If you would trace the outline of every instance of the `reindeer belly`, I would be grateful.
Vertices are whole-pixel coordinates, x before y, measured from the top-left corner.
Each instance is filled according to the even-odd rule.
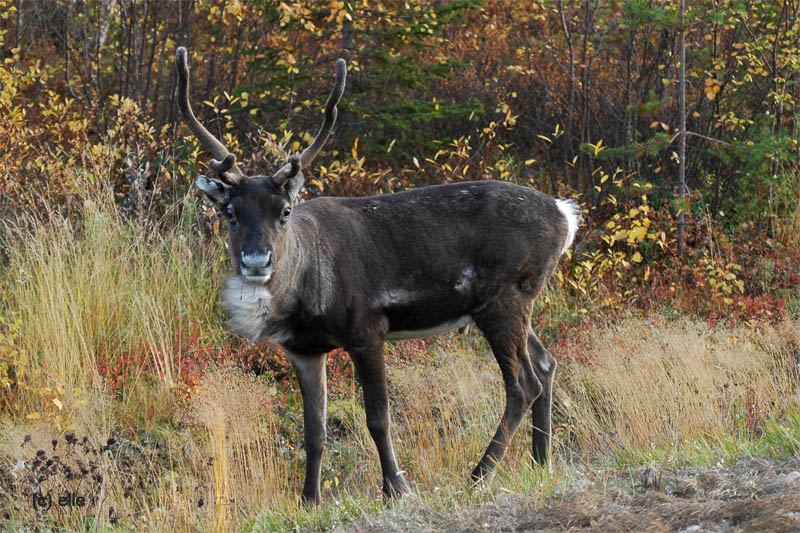
[[[398,340],[420,338],[426,337],[453,330],[464,326],[473,322],[471,315],[463,315],[455,319],[428,326],[422,326],[416,329],[407,329],[399,330],[391,329],[385,338],[388,340]]]
[[[461,294],[451,288],[441,286],[431,287],[424,290],[393,290],[383,291],[378,298],[379,306],[389,322],[388,340],[408,339],[425,337],[463,327],[473,321],[466,304],[468,300]]]

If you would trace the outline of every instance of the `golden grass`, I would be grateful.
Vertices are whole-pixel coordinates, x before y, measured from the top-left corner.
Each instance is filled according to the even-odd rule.
[[[224,529],[238,509],[246,514],[263,505],[276,505],[286,499],[290,489],[287,482],[291,475],[291,462],[288,449],[280,444],[279,425],[274,412],[278,402],[276,386],[230,366],[212,369],[203,379],[193,396],[186,414],[191,423],[206,430],[212,481],[207,501],[214,502],[218,529]]]
[[[216,307],[216,271],[223,264],[220,255],[194,250],[186,237],[175,230],[164,237],[122,219],[109,202],[100,205],[88,199],[85,203],[86,214],[79,227],[57,215],[47,221],[29,219],[24,225],[7,229],[2,244],[8,258],[4,276],[7,280],[7,299],[0,307],[0,315],[18,317],[24,330],[19,337],[19,345],[29,356],[28,375],[36,373],[39,384],[61,391],[56,398],[64,407],[64,420],[76,405],[82,410],[105,390],[98,372],[98,356],[105,353],[111,357],[133,346],[146,346],[164,387],[174,387],[181,362],[173,347],[177,329],[196,319],[208,325],[207,334],[221,336],[223,329]],[[47,410],[38,395],[29,395],[22,414]],[[123,399],[131,410],[138,410],[138,399],[129,395]],[[150,385],[143,393],[153,392]]]
[[[626,321],[603,331],[589,331],[579,343],[578,350],[591,360],[586,364],[566,364],[557,380],[556,399],[558,411],[566,421],[563,429],[585,454],[668,445],[703,436],[719,436],[744,430],[755,431],[764,420],[780,415],[791,407],[797,408],[799,328],[797,322],[787,321],[776,326],[764,325],[757,330],[746,326],[711,330],[705,324],[682,321],[669,324],[657,324],[639,319]]]

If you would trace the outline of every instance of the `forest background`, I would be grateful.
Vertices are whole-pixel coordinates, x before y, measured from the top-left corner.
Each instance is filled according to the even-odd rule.
[[[115,474],[115,493],[101,481],[86,481],[104,518],[159,521],[156,503],[172,511],[169,520],[190,528],[207,511],[221,528],[262,517],[260,503],[284,509],[276,520],[302,520],[292,498],[300,477],[296,386],[279,349],[267,344],[249,347],[226,332],[215,289],[227,270],[223,219],[190,185],[208,159],[177,114],[173,58],[177,45],[189,48],[194,108],[204,124],[234,152],[246,173],[268,173],[309,142],[318,128],[337,57],[348,60],[349,72],[335,133],[306,177],[305,198],[386,193],[438,183],[493,179],[512,181],[579,202],[585,219],[574,245],[538,306],[532,322],[564,364],[561,387],[587,390],[582,408],[574,396],[557,398],[559,446],[592,461],[612,433],[619,449],[670,444],[714,432],[758,438],[771,420],[785,420],[798,406],[773,400],[797,395],[797,371],[779,365],[785,378],[777,392],[726,378],[714,385],[732,406],[679,433],[664,415],[665,440],[644,431],[629,435],[637,408],[623,424],[610,390],[581,380],[599,362],[595,335],[618,336],[613,327],[647,328],[666,320],[662,334],[713,339],[718,329],[761,346],[764,336],[777,335],[780,347],[766,353],[796,358],[800,295],[800,164],[799,153],[800,5],[795,1],[700,0],[687,3],[682,24],[679,2],[663,0],[381,1],[27,0],[0,0],[0,296],[0,410],[7,437],[3,454],[10,469],[27,449],[18,443],[86,434],[100,448],[122,439],[139,447],[149,473],[134,473],[107,453],[102,467]],[[330,358],[330,388],[340,401],[340,454],[327,467],[326,491],[363,493],[369,485],[360,462],[344,452],[358,434],[366,465],[375,456],[356,421],[357,388],[346,356],[336,351]],[[452,339],[403,343],[389,347],[390,355],[408,366],[448,352],[487,353],[474,334],[466,345]],[[22,493],[73,482],[58,470],[45,480],[27,465],[31,478],[7,478],[6,519],[43,520],[17,503]],[[462,465],[447,446],[430,464],[462,471],[480,446],[492,409],[471,435],[452,441],[465,448]],[[247,388],[274,414],[255,414],[250,426],[223,409],[239,405]],[[441,410],[422,413],[408,428],[446,427]],[[681,107],[686,111],[685,190],[680,188]],[[685,40],[685,108],[680,89],[681,34]],[[670,344],[650,337],[648,345],[670,359]],[[58,516],[61,521],[98,519],[99,512]],[[128,487],[128,479],[150,479],[157,487]],[[239,423],[236,445],[219,439]],[[673,406],[679,419],[688,399],[677,394]],[[179,442],[184,451],[178,467],[170,452]],[[216,460],[187,460],[187,449]],[[774,357],[759,372],[775,376]]]

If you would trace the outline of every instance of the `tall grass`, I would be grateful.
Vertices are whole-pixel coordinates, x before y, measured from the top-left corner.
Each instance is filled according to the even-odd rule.
[[[582,358],[584,363],[562,365],[563,370],[557,380],[556,400],[558,413],[563,417],[566,442],[587,454],[594,454],[599,450],[616,451],[668,445],[703,436],[718,436],[757,432],[765,421],[797,407],[800,330],[796,322],[787,321],[775,326],[719,328],[685,320],[666,324],[656,324],[639,319],[626,321],[601,332],[590,331],[578,343],[573,354]]]
[[[7,297],[0,307],[0,315],[18,317],[23,327],[18,343],[30,356],[28,374],[36,374],[39,381],[65,391],[60,401],[68,411],[83,397],[102,394],[104,387],[98,371],[98,362],[102,354],[112,362],[117,355],[133,346],[145,345],[164,387],[174,387],[182,361],[173,352],[177,329],[194,321],[200,321],[209,335],[221,337],[225,325],[216,307],[218,271],[225,263],[219,252],[209,252],[179,230],[169,231],[164,235],[122,218],[107,198],[100,196],[84,202],[84,217],[77,224],[54,213],[47,221],[32,216],[13,226],[6,226],[1,243],[8,259],[4,269]],[[34,394],[24,410],[39,410],[43,407]],[[125,402],[135,402],[136,398],[126,397]],[[88,402],[81,402],[82,410]]]
[[[280,444],[278,420],[274,412],[278,402],[277,391],[274,385],[227,365],[211,370],[203,379],[189,404],[187,414],[190,422],[206,430],[212,481],[208,493],[209,502],[213,502],[217,529],[228,529],[234,516],[248,515],[262,505],[278,505],[290,497],[287,480],[291,478],[293,460],[288,449]]]

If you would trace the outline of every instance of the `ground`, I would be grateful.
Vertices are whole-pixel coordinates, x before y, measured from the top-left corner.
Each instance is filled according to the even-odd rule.
[[[557,531],[576,530],[599,531],[637,531],[728,532],[751,531],[800,532],[800,454],[785,462],[761,457],[745,460],[732,465],[719,465],[708,468],[693,467],[677,470],[648,467],[588,473],[577,478],[565,489],[557,492],[537,508],[531,504],[530,498],[515,494],[502,494],[491,504],[462,510],[455,514],[434,511],[412,501],[400,503],[376,517],[365,517],[341,526],[341,531],[384,532],[429,531],[455,532],[466,531]]]

